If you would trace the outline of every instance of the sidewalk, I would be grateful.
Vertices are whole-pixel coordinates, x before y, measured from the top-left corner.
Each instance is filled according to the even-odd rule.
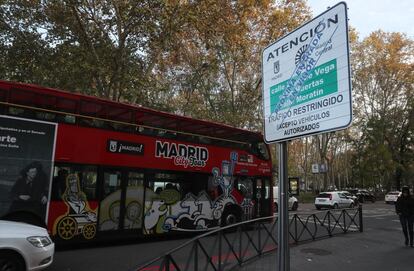
[[[369,271],[373,270],[382,271],[414,271],[414,248],[406,247],[403,244],[403,237],[400,229],[396,227],[394,228],[384,228],[368,229],[362,233],[353,233],[338,235],[333,237],[291,247],[290,252],[290,271],[319,271],[323,270],[342,271]],[[238,270],[277,270],[277,253],[273,252],[246,265]]]

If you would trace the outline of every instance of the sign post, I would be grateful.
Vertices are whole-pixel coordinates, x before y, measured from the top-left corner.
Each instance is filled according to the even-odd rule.
[[[277,229],[278,229],[278,248],[277,255],[279,266],[278,270],[282,271],[286,271],[290,270],[289,240],[288,197],[288,178],[287,155],[287,142],[281,142],[279,145],[279,186],[278,196],[279,198],[278,207],[279,205],[278,211],[279,213]]]
[[[278,257],[279,271],[289,271],[289,265],[287,193],[288,180],[287,165],[287,142],[292,139],[344,129],[352,123],[352,101],[349,56],[347,7],[345,2],[341,2],[265,48],[262,53],[262,80],[264,120],[264,136],[267,143],[279,143],[279,215],[278,236],[279,240]]]

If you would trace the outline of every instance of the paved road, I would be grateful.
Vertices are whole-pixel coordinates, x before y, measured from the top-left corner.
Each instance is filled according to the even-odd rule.
[[[414,270],[414,249],[404,245],[399,221],[394,211],[394,206],[386,205],[382,203],[375,203],[377,204],[364,205],[364,233],[359,233],[339,235],[334,237],[310,243],[292,247],[290,251],[290,255],[291,271],[317,271],[324,270],[347,271],[410,271]],[[277,264],[277,257],[275,252],[242,268],[239,270],[276,270]]]
[[[184,239],[176,240],[128,245],[98,247],[61,251],[56,252],[54,263],[48,270],[58,271],[71,270],[75,271],[79,270],[98,271],[111,270],[129,270],[133,267],[165,252],[181,244],[187,240]],[[395,215],[393,206],[379,202],[374,204],[368,203],[364,205],[364,222],[365,232],[359,241],[361,244],[361,250],[377,248],[379,243],[386,242],[383,240],[390,240],[395,243],[396,248],[398,248],[403,239],[398,242],[399,234],[399,223]],[[300,206],[298,213],[310,213],[315,212],[313,204],[304,204]],[[299,257],[305,257],[300,249],[305,245],[300,245],[292,249],[292,259]],[[337,238],[349,238],[340,236],[328,239],[333,241]],[[369,238],[373,234],[379,238],[373,240]],[[317,241],[312,244],[316,245],[326,241]],[[359,232],[348,236],[356,235],[360,236]],[[245,269],[249,271],[255,269]],[[386,269],[376,269],[380,271]],[[306,269],[296,269],[299,270],[308,270]],[[387,269],[390,270],[398,270],[396,269]],[[392,237],[387,236],[392,235]]]

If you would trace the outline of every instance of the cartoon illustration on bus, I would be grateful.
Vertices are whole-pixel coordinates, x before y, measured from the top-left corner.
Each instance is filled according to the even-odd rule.
[[[234,176],[233,175],[238,156],[235,151],[230,154],[230,161],[224,160],[221,165],[221,169],[216,167],[212,169],[212,176],[211,181],[214,186],[221,188],[222,194],[215,199],[210,197],[206,191],[201,191],[197,196],[191,193],[186,194],[183,200],[180,200],[180,193],[174,189],[167,189],[163,191],[158,195],[154,193],[152,200],[146,208],[145,218],[144,219],[145,233],[158,233],[167,232],[172,230],[181,231],[197,231],[211,229],[219,226],[237,222],[241,217],[241,208],[236,207],[241,203],[233,195],[238,192],[233,189]]]
[[[97,221],[96,210],[92,210],[89,205],[85,194],[80,190],[79,178],[77,174],[69,174],[66,178],[66,189],[62,196],[63,201],[67,205],[68,209],[66,214],[57,219],[54,228],[54,234],[57,234],[61,238],[65,240],[71,239],[75,236],[81,234],[86,239],[91,239],[95,237],[96,231],[96,223]]]

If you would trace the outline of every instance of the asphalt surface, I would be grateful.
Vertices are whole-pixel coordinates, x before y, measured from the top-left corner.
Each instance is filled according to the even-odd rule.
[[[381,203],[371,204],[364,204],[364,232],[360,233],[344,234],[329,238],[301,245],[291,247],[290,252],[290,271],[301,271],[305,270],[314,271],[318,270],[353,271],[369,271],[374,270],[383,271],[410,271],[414,270],[414,248],[407,247],[403,244],[404,240],[401,230],[399,221],[394,211],[394,206]],[[242,267],[240,270],[277,270],[277,253],[273,253]]]
[[[350,233],[291,247],[290,253],[291,265],[291,270],[325,270],[329,267],[335,271],[350,270],[356,271],[361,270],[393,270],[397,271],[414,270],[414,249],[406,248],[403,244],[404,239],[400,229],[400,225],[393,206],[378,202],[374,204],[368,203],[363,205],[364,223],[364,233]],[[56,251],[54,262],[47,270],[86,270],[90,271],[117,270],[128,270],[148,260],[161,255],[167,251],[184,243],[188,239],[180,239],[167,241],[151,242],[123,245],[94,247],[61,251]],[[241,270],[276,270],[277,265],[275,252],[241,267]],[[311,213],[316,211],[311,203],[299,206],[298,213]]]

